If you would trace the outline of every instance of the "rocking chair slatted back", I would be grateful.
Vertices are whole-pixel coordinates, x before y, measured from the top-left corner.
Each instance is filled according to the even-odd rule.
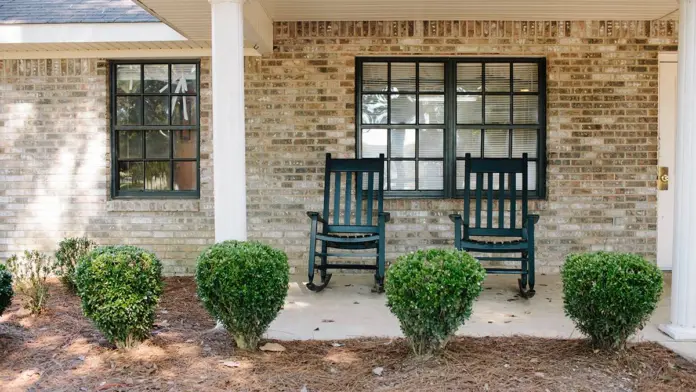
[[[326,169],[324,189],[324,200],[323,217],[329,224],[328,232],[360,232],[369,227],[375,227],[376,215],[383,212],[384,162],[385,162],[383,153],[379,158],[347,159],[332,159],[330,154],[326,154]]]
[[[526,152],[521,159],[479,158],[473,159],[469,153],[465,155],[465,186],[463,220],[465,226],[469,228],[468,234],[476,236],[521,236],[523,223],[527,221],[528,188],[528,157]],[[516,208],[518,198],[521,199],[522,216],[519,226]],[[474,225],[471,227],[471,204],[472,190],[475,204],[474,215]],[[486,201],[485,220],[485,228],[482,224],[483,204],[484,197]],[[521,194],[517,190],[517,176],[521,176]],[[494,201],[497,197],[497,223],[495,221]],[[509,211],[507,225],[506,223],[505,210]],[[497,177],[497,191],[495,188]],[[471,183],[475,177],[475,183]],[[507,178],[507,189],[505,186]]]

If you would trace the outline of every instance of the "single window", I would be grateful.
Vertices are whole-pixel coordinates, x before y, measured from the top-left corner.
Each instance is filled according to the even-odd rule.
[[[545,129],[546,125],[545,100],[546,63],[544,58],[366,58],[356,59],[356,90],[357,156],[363,158],[376,157],[383,153],[387,158],[385,195],[392,197],[428,197],[439,198],[462,197],[464,185],[464,157],[467,152],[475,157],[506,158],[519,158],[526,152],[530,158],[528,187],[531,197],[541,198],[545,197]]]
[[[174,60],[151,62],[115,62],[111,64],[112,173],[112,196],[117,197],[199,197],[200,158],[199,61]]]

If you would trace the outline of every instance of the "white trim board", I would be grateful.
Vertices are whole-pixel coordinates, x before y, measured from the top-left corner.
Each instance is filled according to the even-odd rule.
[[[112,50],[67,50],[45,51],[0,51],[0,60],[7,59],[41,59],[64,58],[93,58],[116,59],[143,59],[166,58],[191,58],[210,57],[212,54],[210,48],[197,48],[193,49],[128,49],[120,50],[116,49]],[[252,48],[244,48],[244,57],[257,57],[262,55],[258,51]]]
[[[188,39],[163,23],[156,22],[154,23],[83,23],[61,24],[20,24],[0,25],[0,44],[62,43],[114,42],[141,42],[172,41],[184,41]]]

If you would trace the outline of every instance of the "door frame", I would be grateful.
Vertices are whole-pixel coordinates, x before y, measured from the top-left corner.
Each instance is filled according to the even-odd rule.
[[[664,270],[672,270],[672,264],[660,263],[661,258],[660,255],[661,248],[659,247],[660,241],[660,233],[658,229],[660,220],[660,191],[656,190],[657,194],[656,209],[656,216],[657,220],[656,229],[656,260],[660,268]],[[658,83],[658,146],[657,165],[661,165],[660,156],[660,143],[662,132],[663,121],[662,114],[665,107],[661,106],[663,101],[662,100],[665,93],[662,83]],[[658,54],[658,82],[662,79],[665,63],[673,64],[678,62],[678,52],[663,52]],[[676,117],[674,120],[674,136],[676,139],[676,121]],[[672,176],[675,171],[675,167],[671,167],[669,175]],[[674,222],[674,211],[671,214],[672,225]],[[676,90],[673,94],[677,94]]]

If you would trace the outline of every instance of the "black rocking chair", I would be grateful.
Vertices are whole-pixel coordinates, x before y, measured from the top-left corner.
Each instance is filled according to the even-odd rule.
[[[385,268],[385,223],[390,221],[390,214],[383,211],[383,193],[385,160],[382,154],[380,158],[356,159],[333,159],[327,153],[324,189],[324,200],[323,213],[308,211],[307,215],[311,218],[311,226],[307,288],[318,293],[328,285],[332,275],[327,273],[327,269],[362,269],[375,270],[375,285],[373,291],[383,293]],[[347,258],[374,258],[377,262],[373,265],[351,263],[328,263],[328,257]],[[321,284],[317,285],[313,283],[315,269],[320,271]],[[330,253],[329,249],[351,250],[345,253]],[[358,251],[375,249],[370,254]],[[321,242],[320,252],[316,250],[318,241]],[[315,263],[316,257],[320,257],[320,265]],[[318,223],[322,223],[321,230],[318,229]]]
[[[501,257],[476,257],[482,261],[520,261],[520,268],[507,268],[497,267],[486,268],[488,273],[505,274],[521,274],[518,285],[521,296],[529,299],[534,295],[535,271],[534,225],[539,219],[538,215],[528,214],[528,158],[526,153],[521,159],[471,158],[470,154],[465,155],[465,187],[463,216],[458,214],[450,215],[450,219],[455,223],[455,245],[457,249],[486,254],[511,253],[519,253],[520,257],[505,256]],[[475,204],[475,217],[472,225],[470,216],[472,192]],[[483,199],[486,204],[485,219],[481,220]],[[521,215],[516,212],[518,196],[521,200]],[[517,189],[518,175],[521,176],[521,193]],[[505,237],[498,241],[489,240],[484,237]],[[494,210],[494,201],[497,197],[497,210]],[[506,210],[509,212],[506,223]]]

